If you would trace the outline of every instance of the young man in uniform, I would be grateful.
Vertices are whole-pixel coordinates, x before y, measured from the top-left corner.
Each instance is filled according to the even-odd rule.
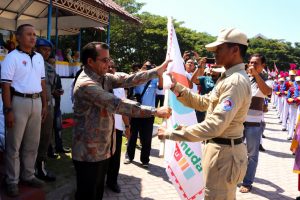
[[[212,92],[208,95],[199,95],[195,94],[174,80],[171,88],[179,100],[185,105],[201,111],[207,110],[207,114],[205,120],[201,123],[190,126],[180,126],[175,130],[168,130],[162,127],[159,128],[158,135],[159,139],[168,139],[180,141],[206,141],[203,160],[203,170],[206,183],[205,192],[205,200],[228,199],[235,199],[237,185],[243,178],[246,171],[247,161],[247,154],[245,144],[243,144],[243,122],[245,121],[251,100],[251,91],[249,78],[245,70],[245,65],[243,61],[248,45],[248,40],[245,34],[236,29],[225,29],[220,32],[216,42],[206,45],[207,50],[214,52],[217,65],[223,65],[226,70],[221,76],[217,82]]]
[[[44,182],[38,179],[34,175],[34,167],[37,155],[40,136],[41,122],[45,119],[47,112],[45,77],[44,60],[40,54],[33,51],[36,43],[36,36],[34,27],[29,24],[22,24],[17,29],[16,34],[19,45],[17,48],[7,55],[2,64],[1,75],[4,110],[6,125],[8,132],[6,136],[5,169],[6,179],[5,181],[7,194],[10,196],[17,196],[19,192],[18,188],[19,178],[27,184],[36,187],[42,187]]]

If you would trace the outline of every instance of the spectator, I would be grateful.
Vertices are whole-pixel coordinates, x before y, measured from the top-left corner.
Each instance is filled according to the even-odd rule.
[[[25,183],[34,187],[42,187],[44,182],[38,179],[34,175],[34,168],[40,137],[41,121],[45,119],[47,111],[46,95],[45,76],[44,62],[43,58],[40,54],[33,51],[36,41],[35,28],[29,24],[23,24],[18,27],[16,33],[19,46],[9,54],[7,55],[2,64],[1,78],[2,83],[4,110],[6,125],[8,132],[6,139],[5,170],[6,178],[5,182],[6,190],[8,196],[18,196],[19,192],[18,187],[19,178]],[[20,165],[22,169],[20,171]]]
[[[117,181],[120,167],[121,150],[122,146],[122,139],[123,133],[125,130],[125,134],[128,139],[129,139],[130,135],[130,122],[128,117],[124,115],[115,114],[115,122],[116,144],[116,150],[114,155],[110,158],[109,165],[107,173],[107,177],[106,181],[108,188],[110,188],[113,192],[120,193],[121,189]],[[126,96],[124,88],[117,88],[113,89],[113,94],[117,97],[124,100],[126,99]],[[113,61],[112,61],[110,66],[109,67],[109,73],[117,75],[124,75],[124,73],[116,72],[116,67]]]
[[[77,80],[74,87],[74,113],[75,127],[73,133],[72,157],[75,168],[77,181],[77,190],[75,196],[75,200],[97,200],[102,199],[104,186],[105,177],[111,156],[115,153],[116,143],[114,132],[113,114],[131,115],[135,117],[149,117],[154,115],[161,117],[169,117],[171,112],[169,108],[162,108],[156,109],[149,106],[144,106],[130,100],[123,100],[112,94],[112,89],[123,87],[131,87],[142,83],[161,75],[166,68],[168,61],[164,62],[161,66],[151,70],[130,75],[122,76],[118,76],[107,73],[110,62],[108,44],[97,42],[91,42],[83,47],[81,56],[84,67]]]
[[[135,152],[137,139],[138,135],[140,136],[141,148],[141,153],[140,160],[144,168],[148,168],[149,163],[150,159],[150,155],[152,139],[153,126],[154,122],[154,116],[150,116],[145,118],[139,118],[135,117],[131,118],[131,135],[128,142],[127,147],[126,155],[125,159],[124,164],[128,164],[132,162],[135,156]],[[134,93],[137,98],[137,101],[141,103],[141,105],[155,107],[155,101],[157,85],[159,80],[157,78],[150,80],[145,84],[139,85],[134,88]],[[145,61],[141,70],[145,72],[152,69],[152,63],[149,61]],[[161,83],[160,87],[162,88],[162,81]]]
[[[46,169],[47,152],[50,142],[52,138],[53,128],[53,98],[52,93],[55,89],[55,82],[57,74],[55,72],[55,68],[47,61],[51,53],[53,46],[51,42],[45,39],[38,39],[36,44],[37,48],[37,52],[38,52],[44,57],[46,87],[47,91],[47,99],[48,111],[44,121],[42,122],[40,139],[36,164],[36,176],[41,179],[45,181],[55,181],[56,179],[55,175],[51,172]]]
[[[80,62],[80,52],[79,51],[75,51],[73,57],[73,62]]]

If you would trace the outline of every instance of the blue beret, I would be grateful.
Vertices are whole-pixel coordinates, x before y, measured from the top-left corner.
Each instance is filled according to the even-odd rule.
[[[37,39],[36,45],[37,47],[42,46],[46,46],[52,48],[53,48],[53,44],[49,41],[45,39],[41,38]]]

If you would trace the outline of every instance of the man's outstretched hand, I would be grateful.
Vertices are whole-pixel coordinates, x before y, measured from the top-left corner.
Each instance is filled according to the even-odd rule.
[[[173,61],[171,60],[165,60],[161,65],[155,68],[156,69],[159,76],[162,76],[163,72],[167,70],[166,69],[169,63]]]
[[[170,117],[172,113],[172,109],[169,107],[159,107],[161,108],[157,108],[155,113],[154,115],[161,118],[168,118]]]

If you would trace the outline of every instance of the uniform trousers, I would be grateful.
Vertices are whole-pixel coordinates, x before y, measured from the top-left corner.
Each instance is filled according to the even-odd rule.
[[[50,103],[50,105],[48,105],[48,112],[46,117],[44,121],[41,126],[41,132],[39,145],[37,158],[37,162],[45,161],[47,158],[47,154],[49,145],[51,144],[53,132],[53,107]]]
[[[19,177],[23,180],[29,180],[34,178],[34,174],[35,170],[34,167],[37,155],[40,137],[41,123],[41,117],[42,105],[41,98],[34,99],[21,97],[17,96],[13,96],[12,102],[12,106],[14,117],[14,124],[12,128],[9,128],[6,137],[5,168],[6,178],[6,183],[11,184],[17,184],[19,181]]]
[[[140,141],[142,146],[141,150],[140,161],[144,164],[148,164],[150,160],[149,158],[151,149],[152,137],[154,120],[154,116],[149,118],[132,118],[131,121],[131,135],[128,142],[127,147],[126,158],[130,159],[128,160],[133,160],[135,155],[135,151],[138,134],[140,137]]]
[[[291,138],[293,137],[295,126],[297,116],[296,113],[297,115],[297,110],[298,106],[294,103],[290,105],[289,106],[289,120],[288,133],[288,137]]]
[[[282,119],[282,115],[281,115],[283,108],[283,102],[282,101],[283,97],[278,97],[278,115],[280,118],[281,121]]]
[[[282,128],[286,129],[287,127],[287,121],[289,110],[289,106],[290,106],[287,102],[285,97],[283,97],[283,104],[282,119]]]
[[[204,149],[203,160],[203,166],[204,178],[206,182],[205,191],[205,200],[232,200],[236,199],[236,190],[237,184],[241,182],[245,174],[247,166],[247,154],[245,144],[243,143],[236,145],[225,145],[213,143],[207,143]]]

